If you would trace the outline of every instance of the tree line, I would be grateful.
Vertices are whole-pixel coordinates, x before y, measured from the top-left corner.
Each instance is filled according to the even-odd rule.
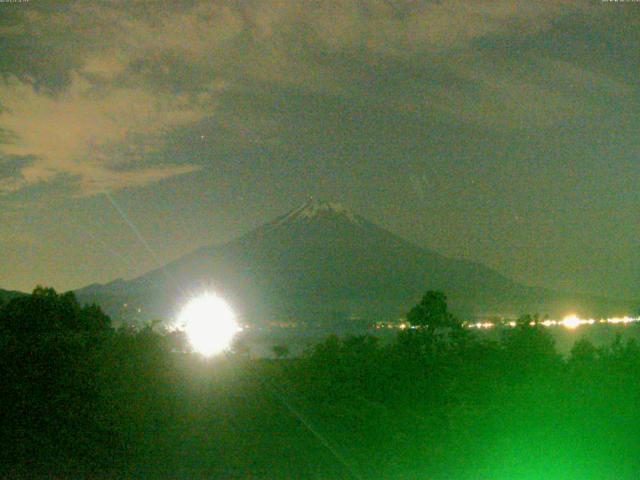
[[[39,287],[30,295],[13,299],[0,308],[0,478],[46,478],[405,479],[566,479],[636,479],[640,460],[640,409],[640,349],[634,341],[617,340],[600,348],[583,339],[576,342],[568,358],[558,354],[549,332],[524,318],[495,342],[465,330],[447,308],[445,294],[430,291],[408,312],[407,320],[419,328],[402,331],[387,345],[374,336],[328,337],[298,357],[290,358],[285,350],[275,359],[252,359],[234,352],[209,360],[185,351],[184,339],[179,334],[148,327],[114,326],[98,306],[81,306],[72,294]]]

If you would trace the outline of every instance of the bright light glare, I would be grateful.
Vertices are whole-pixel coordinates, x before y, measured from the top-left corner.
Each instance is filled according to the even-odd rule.
[[[579,318],[577,315],[570,315],[566,317],[561,321],[561,322],[563,326],[570,329],[574,329],[576,328],[583,323]]]
[[[188,339],[193,349],[205,356],[211,356],[223,352],[229,348],[237,332],[241,330],[235,318],[235,314],[227,303],[221,298],[212,294],[205,294],[191,300],[183,309],[179,317],[179,323],[183,325]]]

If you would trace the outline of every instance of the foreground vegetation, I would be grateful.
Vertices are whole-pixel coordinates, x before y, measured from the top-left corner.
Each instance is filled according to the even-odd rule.
[[[278,359],[252,359],[240,352],[209,360],[182,351],[186,348],[180,335],[159,333],[152,329],[114,328],[98,307],[81,307],[71,294],[58,295],[51,289],[37,289],[31,296],[17,298],[0,308],[0,442],[0,478],[40,478],[416,479],[633,479],[640,467],[640,348],[634,343],[617,341],[601,349],[579,340],[568,359],[558,356],[548,332],[523,321],[499,342],[484,341],[459,328],[442,304],[445,297],[429,293],[408,317],[423,328],[401,332],[392,344],[382,345],[373,337],[328,338],[298,358],[287,358],[284,349]]]

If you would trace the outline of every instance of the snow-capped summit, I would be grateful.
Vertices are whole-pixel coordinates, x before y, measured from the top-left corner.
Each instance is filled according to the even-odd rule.
[[[273,226],[277,226],[296,222],[309,221],[320,218],[331,217],[340,218],[354,224],[359,225],[363,224],[363,219],[339,203],[327,202],[310,197],[303,204],[280,217],[273,222]]]

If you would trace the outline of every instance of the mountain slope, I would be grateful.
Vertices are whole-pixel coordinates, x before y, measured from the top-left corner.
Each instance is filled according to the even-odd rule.
[[[404,313],[426,289],[440,289],[447,293],[455,311],[466,316],[485,314],[515,314],[526,311],[539,311],[542,307],[562,303],[564,297],[544,289],[525,287],[478,263],[452,259],[412,244],[339,205],[311,200],[292,211],[226,244],[205,247],[163,267],[130,281],[119,280],[106,285],[92,285],[76,292],[82,300],[99,302],[113,315],[124,315],[123,308],[141,308],[143,317],[172,318],[189,296],[205,289],[214,289],[229,299],[237,310],[249,320],[294,318],[314,322],[356,315],[373,319],[396,317]]]

